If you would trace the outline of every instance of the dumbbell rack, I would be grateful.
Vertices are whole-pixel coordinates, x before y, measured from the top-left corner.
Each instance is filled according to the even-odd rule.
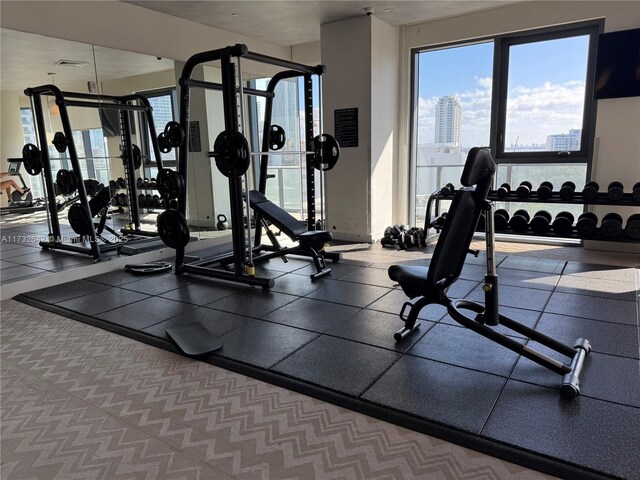
[[[567,200],[560,198],[560,193],[554,190],[549,197],[543,199],[538,197],[534,190],[528,197],[522,198],[518,197],[514,191],[504,196],[500,197],[495,190],[491,190],[487,196],[488,200],[495,202],[565,204],[600,205],[624,207],[640,207],[640,202],[634,201],[632,193],[624,193],[621,201],[612,201],[608,198],[606,193],[599,192],[595,199],[584,199],[582,193],[577,191],[571,199]],[[619,236],[613,237],[607,237],[602,234],[599,226],[593,236],[579,236],[574,225],[570,235],[561,236],[552,231],[544,233],[538,233],[528,230],[521,232],[516,232],[512,230],[503,230],[495,233],[506,233],[516,235],[569,239],[639,243],[640,241],[628,238],[624,230]]]

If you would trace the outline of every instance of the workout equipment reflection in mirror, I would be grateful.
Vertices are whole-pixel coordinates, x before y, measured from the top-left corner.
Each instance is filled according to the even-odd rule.
[[[133,166],[135,170],[139,169],[142,165],[142,154],[140,148],[136,144],[132,144],[131,148],[133,159]],[[122,156],[123,161],[128,161],[128,150],[124,149]],[[124,186],[121,188],[125,188]]]
[[[183,144],[186,135],[180,124],[175,121],[170,121],[165,126],[164,131],[159,134],[157,138],[159,148],[162,153],[169,153],[171,149],[179,147]]]
[[[286,142],[286,136],[283,127],[275,124],[271,126],[269,133],[269,148],[274,151],[281,150],[284,146]]]
[[[52,143],[55,148],[59,153],[63,153],[66,151],[68,143],[64,133],[59,131],[60,132],[56,132],[53,138]]]
[[[159,171],[156,180],[156,185],[161,197],[167,200],[177,199],[184,190],[184,178],[178,172],[166,168]]]
[[[78,188],[79,184],[79,180],[77,175],[73,171],[62,169],[57,172],[56,178],[56,182],[60,191],[64,195],[70,195],[74,193]]]
[[[158,233],[162,241],[168,246],[175,249],[185,247],[189,241],[189,230],[187,222],[184,216],[179,212],[170,208],[158,215],[157,220]]]
[[[23,164],[25,169],[30,175],[35,176],[40,174],[42,170],[43,166],[42,158],[41,153],[38,147],[31,143],[27,143],[23,148],[22,152]]]
[[[206,153],[206,156],[215,158],[216,164],[223,175],[232,178],[241,176],[245,173],[249,166],[251,156],[274,155],[313,155],[313,168],[324,171],[330,170],[337,164],[340,154],[339,142],[330,134],[317,135],[310,144],[311,150],[305,151],[250,152],[246,138],[240,132],[224,131],[219,134],[214,144],[214,150]]]

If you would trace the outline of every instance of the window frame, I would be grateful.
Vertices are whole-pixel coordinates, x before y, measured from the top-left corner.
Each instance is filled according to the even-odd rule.
[[[151,177],[152,170],[157,167],[156,163],[148,137],[149,127],[146,115],[140,115],[139,125],[140,135],[140,142],[142,147],[143,157],[143,169],[145,177]],[[178,121],[178,95],[176,86],[137,92],[143,95],[148,99],[158,97],[169,96],[171,101],[172,115],[173,120]],[[177,153],[175,160],[168,160],[162,159],[163,168],[177,169]],[[165,125],[154,125],[156,129],[157,134],[161,133],[164,129]]]

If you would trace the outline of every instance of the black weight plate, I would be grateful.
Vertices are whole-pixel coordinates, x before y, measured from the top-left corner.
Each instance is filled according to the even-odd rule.
[[[315,137],[311,144],[311,150],[315,152],[313,162],[315,168],[324,171],[330,170],[337,164],[340,154],[340,149],[338,141],[332,136],[328,134],[323,134]]]
[[[133,162],[133,166],[135,170],[139,169],[142,165],[142,156],[140,148],[137,145],[133,144],[132,147]]]
[[[80,235],[90,235],[92,228],[92,221],[89,216],[86,207],[78,203],[76,203],[69,208],[68,217],[70,225],[74,232]]]
[[[180,147],[184,141],[185,135],[184,131],[179,123],[175,121],[171,121],[166,124],[164,131],[165,136],[168,146],[175,148]]]
[[[167,199],[174,199],[179,197],[184,188],[184,178],[177,172],[170,169],[161,169],[158,173],[156,183],[157,188],[162,198]]]
[[[62,169],[57,172],[56,178],[56,182],[58,185],[60,190],[63,195],[70,195],[74,193],[77,189],[79,183],[77,175],[73,172],[65,169]]]
[[[269,148],[275,151],[279,150],[283,148],[286,142],[286,136],[283,127],[273,124],[269,132]]]
[[[214,143],[214,149],[216,165],[220,172],[224,175],[230,178],[236,178],[242,176],[249,169],[250,161],[249,146],[247,141],[243,134],[239,132],[227,130],[220,133]]]
[[[186,220],[182,214],[175,210],[171,209],[163,211],[157,218],[157,224],[159,236],[165,244],[171,248],[185,247],[189,241],[189,229]]]
[[[157,140],[159,149],[161,153],[168,153],[171,151],[172,147],[170,146],[165,132],[161,132],[158,136]]]
[[[57,151],[60,153],[64,153],[66,151],[67,147],[67,140],[64,134],[65,133],[58,131],[60,132],[56,132],[53,138],[52,143]]]
[[[39,175],[41,173],[43,166],[42,160],[41,153],[37,146],[28,142],[23,148],[22,152],[23,164],[27,173],[33,176]]]

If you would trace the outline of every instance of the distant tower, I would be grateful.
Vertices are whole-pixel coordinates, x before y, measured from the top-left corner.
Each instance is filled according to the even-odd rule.
[[[462,109],[457,97],[445,96],[440,98],[436,106],[435,119],[435,137],[434,142],[437,144],[446,144],[457,147],[460,146],[462,117]]]
[[[548,135],[546,141],[546,151],[576,151],[580,150],[581,136],[581,129],[571,129],[568,134],[560,134]]]

